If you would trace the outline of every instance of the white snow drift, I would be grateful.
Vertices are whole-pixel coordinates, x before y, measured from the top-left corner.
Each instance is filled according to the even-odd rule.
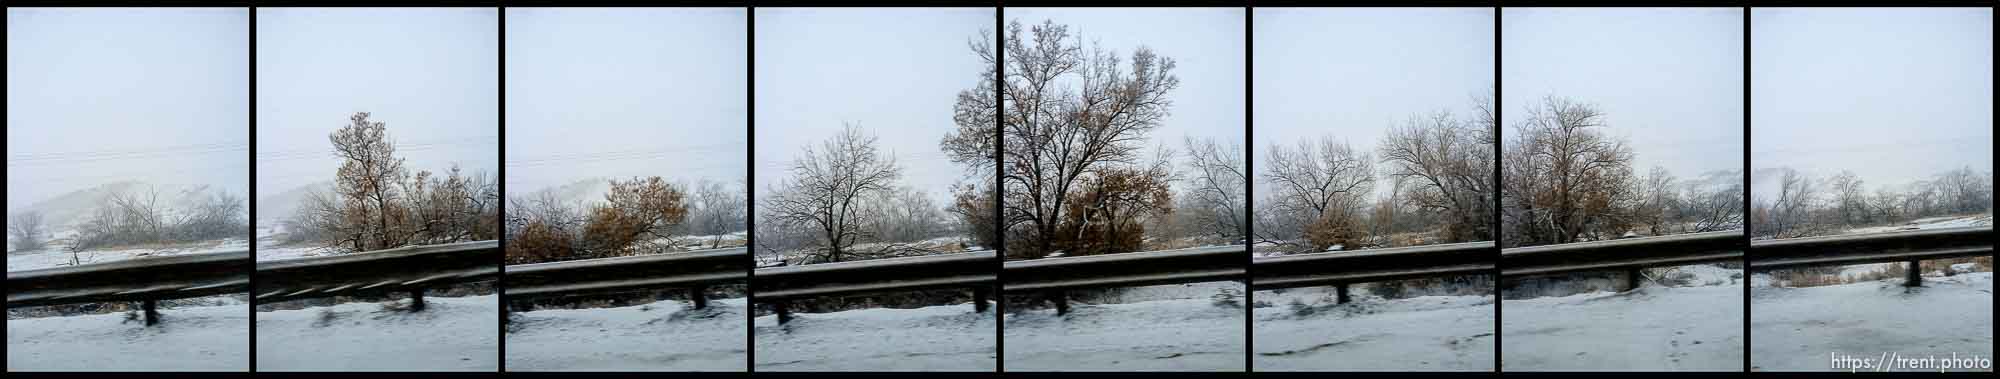
[[[683,302],[671,300],[636,306],[590,309],[542,310],[515,313],[506,337],[507,371],[746,371],[747,324],[745,300],[739,299],[712,300],[707,309],[695,310]]]
[[[1494,308],[1492,296],[1427,296],[1394,300],[1356,298],[1354,302],[1334,305],[1311,303],[1302,296],[1311,296],[1330,287],[1292,289],[1283,294],[1261,291],[1255,294],[1256,301],[1274,306],[1255,309],[1253,365],[1257,371],[1492,371],[1494,364]],[[1291,299],[1300,299],[1303,308],[1292,308]]]
[[[1682,287],[1646,286],[1627,292],[1597,292],[1568,296],[1503,301],[1502,306],[1502,371],[1741,371],[1743,367],[1743,289],[1740,279],[1726,285]]]
[[[1052,308],[1009,313],[1004,320],[1005,364],[1008,371],[1239,371],[1245,370],[1245,311],[1240,306],[1221,306],[1208,297],[1223,288],[1241,289],[1241,284],[1229,282],[1140,287],[1128,289],[1113,302],[1102,304],[1084,304],[1073,301],[1070,314],[1058,316]]]
[[[1924,277],[1924,287],[1905,288],[1900,278],[1868,282],[1803,288],[1753,287],[1751,299],[1751,369],[1763,371],[1831,371],[1832,353],[1875,358],[1887,352],[1907,357],[1973,355],[1993,359],[1992,303],[1992,272],[1984,272],[1941,277]]]
[[[295,310],[260,312],[256,315],[257,371],[497,371],[499,356],[499,310],[496,296],[488,295],[467,297],[426,297],[426,310],[415,312],[399,309],[380,303],[349,303]],[[407,300],[398,300],[396,306],[407,306]]]
[[[786,324],[778,324],[775,316],[762,316],[754,319],[756,371],[994,371],[996,361],[994,312],[975,313],[972,304],[964,304],[906,309],[875,308],[816,314],[794,313],[795,318]]]
[[[127,318],[124,313],[37,318],[11,319],[7,321],[7,371],[247,371],[249,367],[249,311],[246,305],[161,308],[162,323],[149,327],[140,320]]]

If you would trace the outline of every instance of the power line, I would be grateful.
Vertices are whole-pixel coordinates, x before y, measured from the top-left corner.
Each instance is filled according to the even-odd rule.
[[[9,167],[17,166],[26,167],[59,165],[133,159],[154,158],[169,156],[202,154],[248,150],[248,144],[241,142],[174,146],[162,148],[94,151],[86,152],[40,153],[10,156],[8,163]]]

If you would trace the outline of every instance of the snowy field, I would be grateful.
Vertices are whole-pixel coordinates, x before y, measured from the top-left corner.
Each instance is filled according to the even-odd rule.
[[[1740,279],[1725,285],[1681,287],[1643,286],[1638,290],[1623,292],[1596,292],[1567,296],[1504,301],[1501,307],[1502,371],[1743,371],[1743,288]]]
[[[1283,295],[1264,290],[1255,293],[1256,302],[1275,305],[1256,309],[1253,327],[1255,355],[1251,358],[1256,371],[1492,371],[1494,366],[1494,308],[1492,296],[1426,296],[1394,300],[1358,296],[1348,304],[1336,304],[1322,296],[1332,292],[1331,286],[1287,290]],[[1301,306],[1291,306],[1295,298]]]
[[[790,322],[780,325],[774,315],[756,317],[754,321],[756,371],[994,371],[996,362],[995,321],[992,311],[976,314],[971,303],[910,309],[875,308],[825,313],[796,313]]]
[[[515,313],[506,338],[506,369],[513,371],[746,371],[748,341],[745,298],[712,300],[708,309],[695,310],[683,301],[671,300],[636,306],[590,309],[544,310]]]
[[[1992,226],[1992,215],[1978,215],[1976,216],[1950,216],[1932,217],[1913,220],[1902,225],[1865,227],[1849,229],[1841,232],[1841,234],[1859,234],[1888,232],[1904,230],[1918,230],[1965,227]]]
[[[1070,315],[1058,316],[1052,308],[1009,313],[1005,319],[1006,369],[1013,371],[1245,371],[1245,310],[1239,306],[1219,306],[1209,297],[1223,287],[1241,289],[1241,284],[1229,282],[1131,288],[1116,297],[1117,301],[1100,304],[1087,304],[1088,299],[1072,299]]]
[[[141,258],[210,253],[248,249],[249,245],[246,240],[234,238],[156,248],[133,248],[83,251],[76,254],[74,258],[84,264],[104,263]],[[10,252],[7,257],[7,271],[18,271],[71,266],[72,254],[68,252],[65,245],[52,245],[44,249],[26,252]]]
[[[249,311],[246,305],[161,308],[161,323],[148,328],[141,320],[127,320],[124,313],[17,319],[7,320],[7,371],[247,371],[249,367]]]
[[[1831,354],[1836,353],[1873,358],[1885,353],[1898,353],[1905,357],[1965,355],[1975,354],[1989,359],[1993,357],[1993,299],[1992,272],[1985,272],[1941,277],[1924,277],[1924,288],[1905,288],[1900,278],[1868,282],[1805,288],[1753,287],[1751,302],[1751,369],[1762,371],[1830,371]]]
[[[1912,230],[1921,230],[1968,227],[1992,226],[1992,215],[1979,215],[1977,216],[1953,216],[1933,217],[1914,220],[1899,226],[1880,226],[1856,228],[1843,231],[1843,235],[1878,233]],[[1885,271],[1890,271],[1896,263],[1871,263],[1840,266],[1840,271],[1831,275],[1830,282],[1841,283],[1852,283],[1878,277]],[[1900,271],[1887,273],[1900,278]],[[1782,282],[1781,285],[1792,286],[1791,282]]]
[[[499,310],[496,296],[466,297],[426,297],[426,310],[414,312],[392,308],[407,306],[407,300],[384,303],[350,303],[294,310],[258,312],[256,316],[257,371],[477,371],[490,372],[499,370]]]

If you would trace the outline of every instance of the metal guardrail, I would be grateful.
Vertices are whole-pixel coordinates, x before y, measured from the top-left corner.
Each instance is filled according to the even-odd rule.
[[[157,301],[247,292],[249,287],[252,261],[248,250],[135,259],[104,263],[11,272],[6,273],[7,308],[110,302],[141,302],[146,325],[158,324]]]
[[[1266,290],[1331,285],[1336,287],[1337,303],[1350,302],[1349,288],[1351,284],[1435,277],[1491,274],[1496,266],[1495,242],[1490,241],[1351,251],[1318,253],[1255,258],[1252,262],[1251,290]]]
[[[675,288],[686,288],[696,309],[707,308],[705,291],[708,286],[743,281],[748,278],[750,264],[749,249],[740,247],[642,256],[619,257],[506,266],[503,295],[509,302],[570,296]]]
[[[1070,290],[1190,283],[1230,280],[1242,281],[1246,279],[1246,262],[1249,258],[1247,246],[1237,245],[1172,250],[1055,258],[1005,262],[1002,275],[1005,281],[1002,292],[1040,292],[1056,306],[1058,314],[1067,314],[1069,309],[1066,292]]]
[[[1742,229],[1733,230],[1538,246],[1502,249],[1500,261],[1502,280],[1512,280],[1527,277],[1598,271],[1624,271],[1627,291],[1639,287],[1641,269],[1718,262],[1741,262],[1747,236]]]
[[[254,275],[255,301],[260,303],[325,297],[407,292],[412,295],[412,311],[423,310],[423,293],[429,288],[458,284],[495,280],[501,270],[502,252],[497,240],[415,246],[324,257],[257,262]]]
[[[994,266],[999,263],[997,253],[991,250],[972,252],[766,268],[756,269],[751,277],[752,301],[771,304],[781,324],[792,319],[788,302],[799,299],[872,293],[899,292],[952,288],[971,288],[976,311],[983,312],[988,308],[987,299],[996,278]]]
[[[1749,270],[1758,271],[1810,267],[1892,262],[1906,262],[1905,286],[1922,286],[1920,261],[1927,260],[1985,256],[1993,256],[1995,232],[1991,226],[1874,233],[1819,237],[1761,240],[1750,242]]]

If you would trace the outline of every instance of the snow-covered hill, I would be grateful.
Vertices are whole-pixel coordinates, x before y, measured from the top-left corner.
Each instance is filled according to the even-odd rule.
[[[1993,273],[1984,272],[1941,277],[1924,277],[1924,287],[1905,288],[1900,278],[1858,283],[1803,288],[1753,287],[1751,295],[1751,362],[1753,371],[1830,371],[1831,353],[1873,358],[1886,353],[1895,353],[1905,357],[1971,355],[1993,358]]]
[[[394,308],[407,305],[407,300],[385,303],[350,303],[294,310],[257,312],[255,329],[257,370],[262,371],[467,371],[490,372],[499,370],[499,310],[496,296],[426,297],[426,310],[415,312]]]
[[[260,229],[276,226],[282,220],[291,218],[297,211],[302,201],[307,198],[309,194],[315,191],[325,194],[330,194],[333,187],[332,181],[322,181],[305,185],[271,195],[257,198],[257,218],[255,224]]]
[[[878,308],[814,314],[796,313],[790,323],[779,325],[774,315],[754,318],[755,370],[807,372],[834,371],[965,371],[992,372],[996,365],[995,319],[992,311],[977,314],[970,303],[907,309]]]
[[[745,298],[713,300],[708,309],[694,310],[682,301],[661,301],[643,305],[600,309],[543,310],[516,313],[506,337],[506,366],[509,371],[741,371],[747,370],[747,331]]]

